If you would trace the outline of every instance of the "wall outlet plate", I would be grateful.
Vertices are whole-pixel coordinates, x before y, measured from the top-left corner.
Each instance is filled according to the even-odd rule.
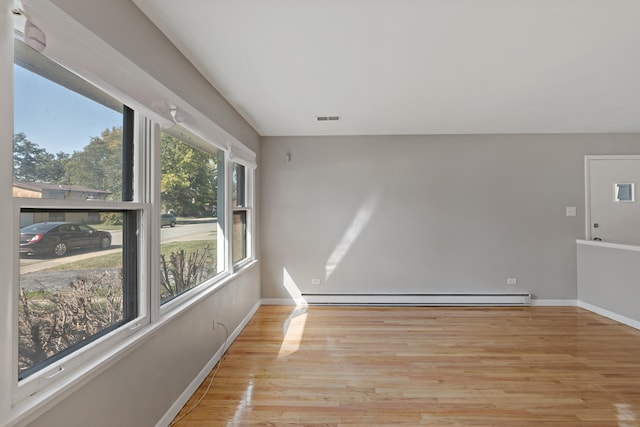
[[[517,279],[515,278],[507,278],[507,284],[510,285],[516,285],[517,283]]]

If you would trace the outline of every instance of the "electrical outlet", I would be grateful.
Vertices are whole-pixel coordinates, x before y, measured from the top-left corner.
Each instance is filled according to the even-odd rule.
[[[320,279],[319,279],[315,278],[317,279],[312,279],[311,282],[312,285],[320,285],[321,283]]]
[[[516,285],[517,283],[517,279],[515,278],[507,278],[507,285]]]

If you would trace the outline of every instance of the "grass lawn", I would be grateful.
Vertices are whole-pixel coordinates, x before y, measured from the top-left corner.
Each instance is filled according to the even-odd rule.
[[[60,271],[90,269],[115,268],[122,267],[122,253],[113,253],[63,264],[43,271]],[[215,254],[216,242],[203,240],[196,240],[194,241],[183,241],[166,243],[161,245],[161,254],[163,254],[168,258],[172,252],[176,252],[182,248],[186,254],[204,249],[208,245],[214,249]]]

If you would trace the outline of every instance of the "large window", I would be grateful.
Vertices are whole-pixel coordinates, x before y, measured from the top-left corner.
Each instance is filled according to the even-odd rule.
[[[225,270],[224,259],[224,215],[218,215],[224,212],[224,153],[189,135],[185,130],[175,129],[170,133],[163,133],[161,139],[161,187],[160,278],[160,297],[163,304],[207,281]]]
[[[140,212],[133,206],[133,111],[16,39],[14,65],[14,112],[13,193],[20,224],[19,237],[19,285],[16,297],[18,309],[17,341],[18,377],[24,379],[138,317],[138,228]]]
[[[232,235],[232,261],[234,266],[238,266],[250,256],[250,236],[248,232],[250,229],[251,211],[250,200],[250,186],[251,180],[249,174],[249,169],[245,166],[237,163],[233,163],[232,168],[232,196],[233,212]]]

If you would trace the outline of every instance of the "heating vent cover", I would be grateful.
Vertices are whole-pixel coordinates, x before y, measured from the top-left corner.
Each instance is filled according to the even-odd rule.
[[[356,305],[423,306],[507,306],[530,305],[532,295],[528,292],[515,292],[513,293],[461,293],[407,294],[336,294],[302,293],[303,300],[310,305]]]
[[[316,116],[317,121],[336,121],[340,120],[340,116],[338,115],[333,115],[331,116]]]

